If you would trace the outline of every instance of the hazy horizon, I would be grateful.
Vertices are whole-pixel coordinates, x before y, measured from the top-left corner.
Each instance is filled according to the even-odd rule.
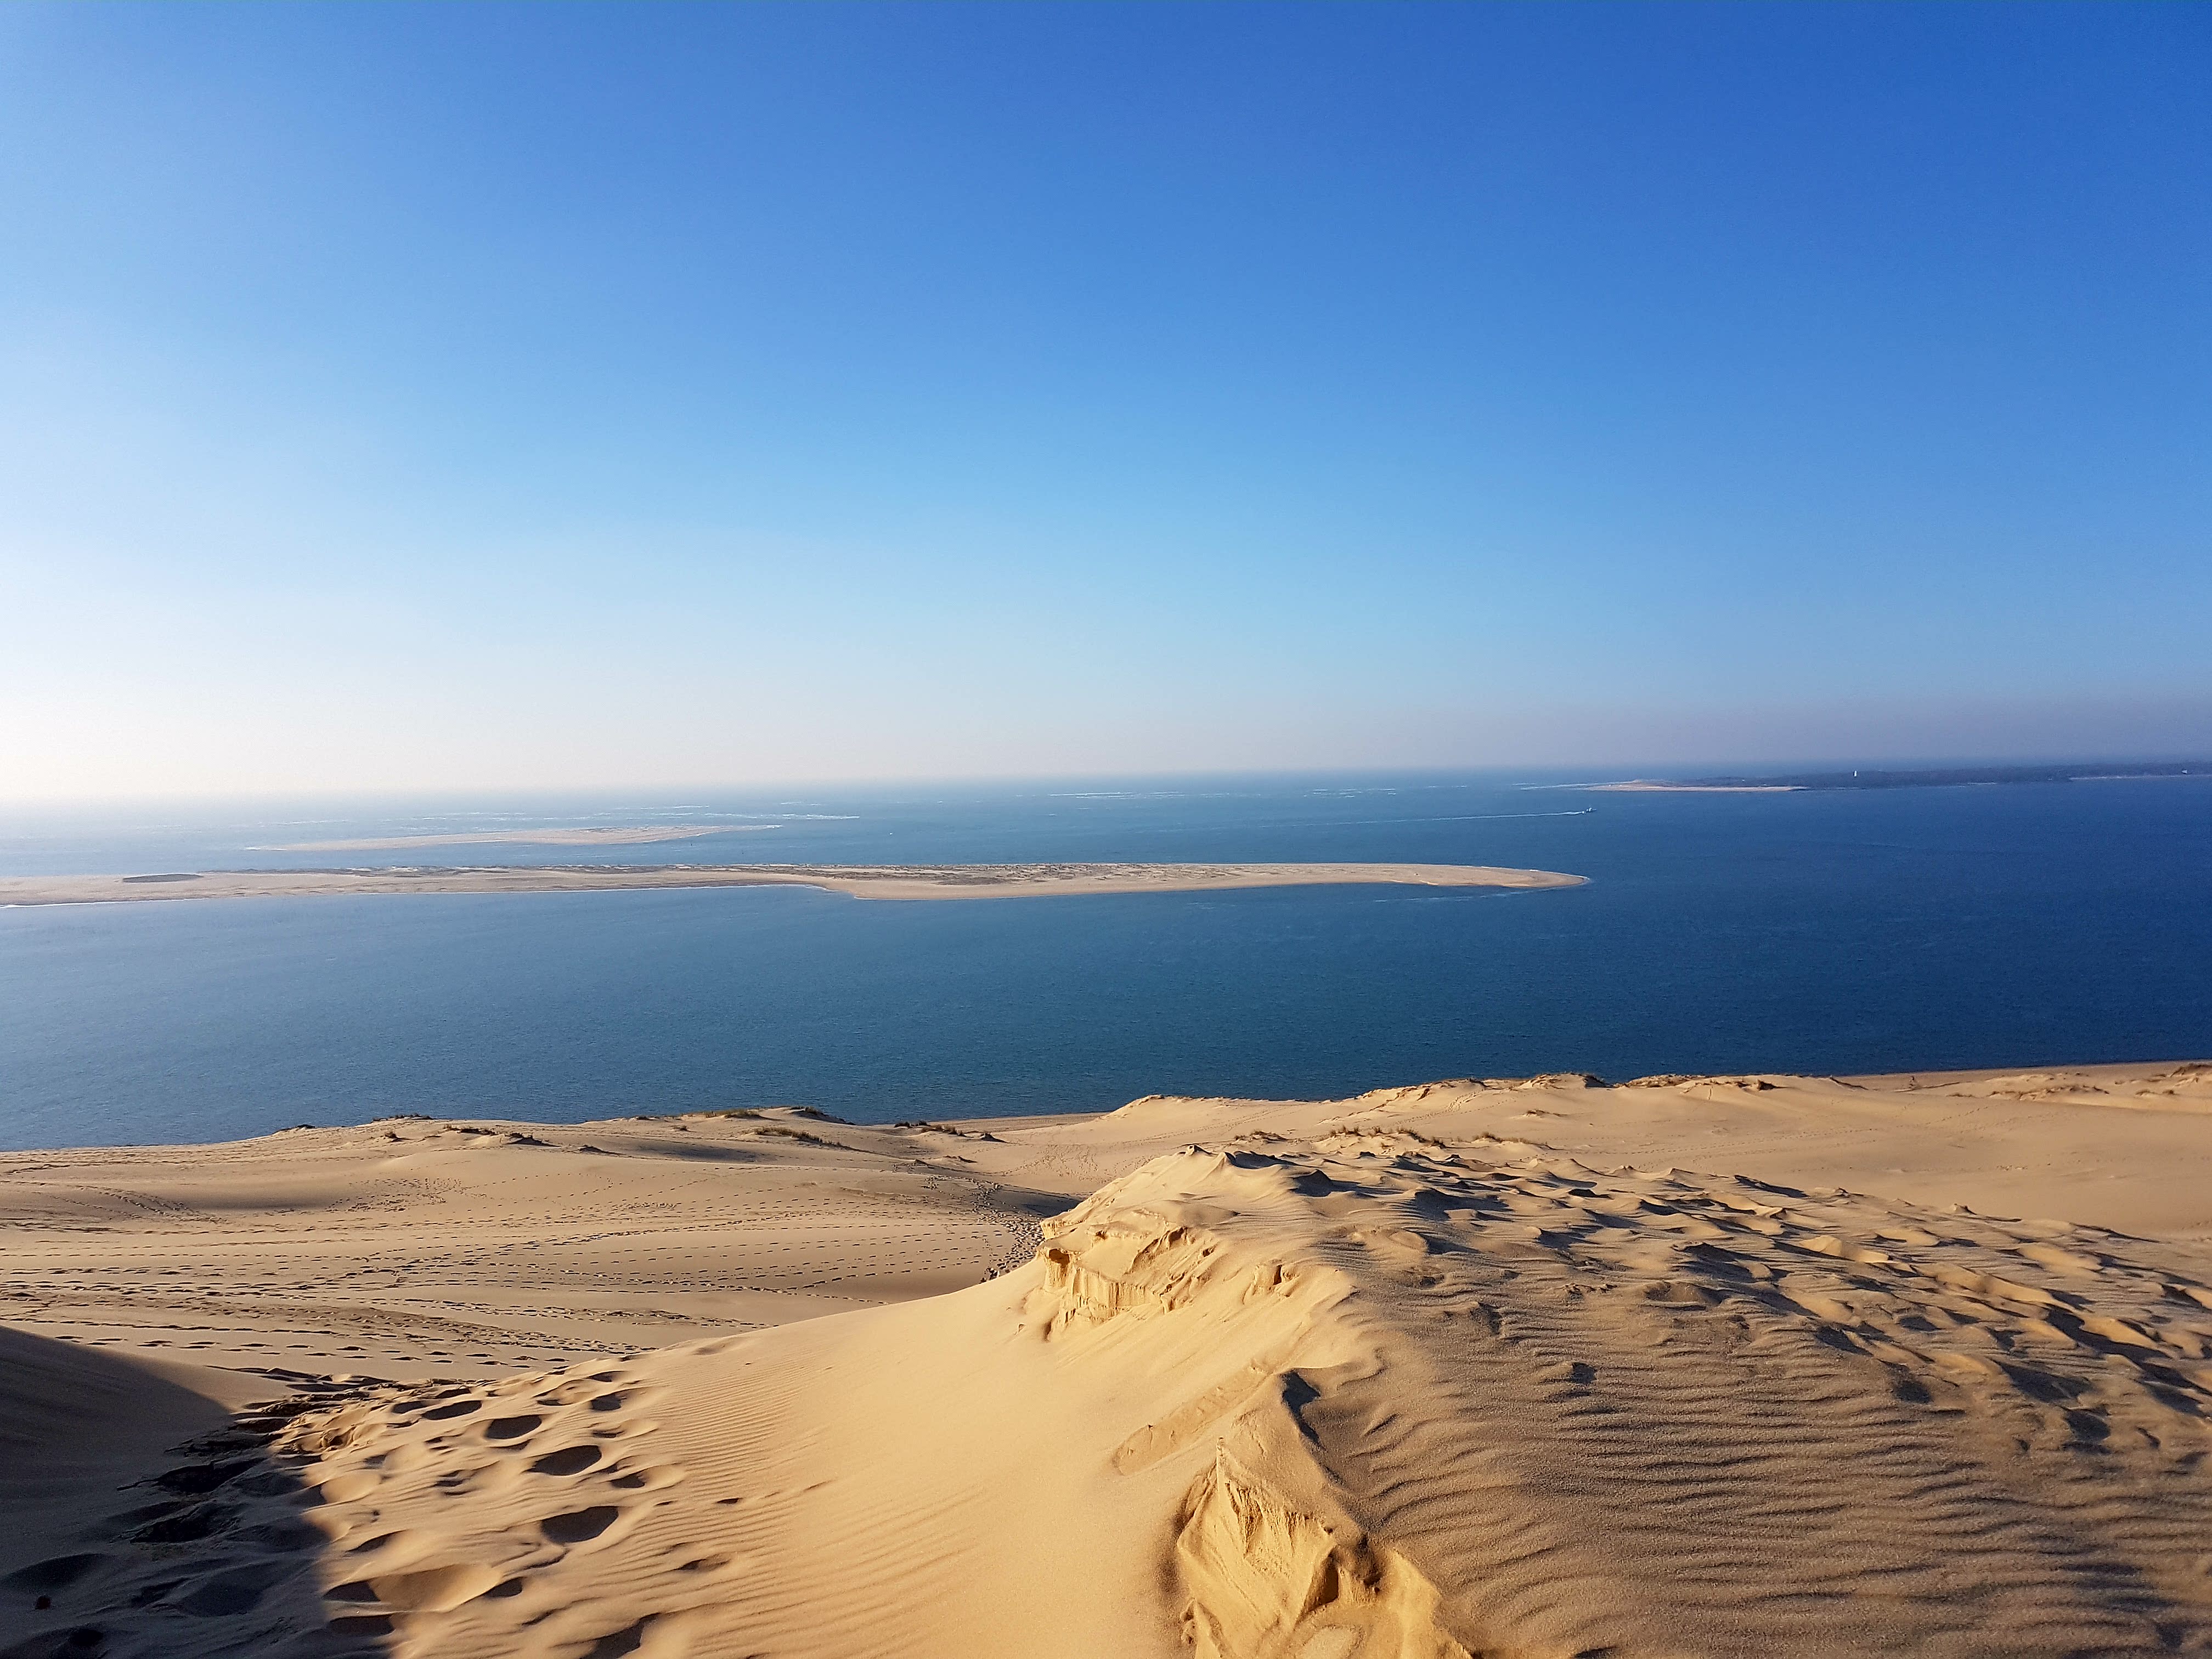
[[[2189,757],[2212,750],[2212,316],[2202,281],[2212,249],[2212,13],[2162,6],[1304,6],[188,7],[25,4],[0,10],[0,206],[18,255],[0,266],[0,801],[582,789],[1289,770],[1785,764],[1815,758]]]
[[[2095,765],[2212,763],[2212,753],[2181,750],[2069,750],[2053,753],[1826,754],[1743,760],[1692,756],[1638,762],[1443,766],[1361,766],[798,777],[738,781],[680,781],[666,784],[474,785],[198,793],[124,793],[0,799],[0,816],[18,823],[81,812],[372,809],[492,817],[512,812],[525,816],[573,817],[722,811],[725,805],[796,806],[821,804],[815,797],[854,802],[906,799],[932,792],[1030,798],[1121,790],[1163,794],[1261,793],[1311,784],[1322,793],[1399,793],[1502,782],[1538,792],[1650,779],[1741,775],[1749,777],[1861,769],[1928,769],[2080,763]]]
[[[2099,741],[2096,714],[2054,710],[2016,724],[2033,732],[2079,731],[2081,742],[2016,740],[1965,749],[1932,743],[1810,749],[1665,747],[1563,754],[1538,746],[1496,760],[1360,759],[1275,763],[1036,767],[1030,769],[789,771],[748,777],[681,775],[624,775],[619,768],[550,781],[525,775],[440,779],[416,774],[376,780],[351,769],[339,780],[197,788],[118,787],[48,792],[0,787],[0,810],[174,803],[398,802],[586,798],[603,793],[657,794],[1043,786],[1055,783],[1470,776],[1491,774],[1588,774],[1591,782],[1659,775],[1793,772],[1853,768],[2212,762],[2212,705],[2201,718],[2194,708],[2156,709],[2152,718],[2116,727],[2137,734],[2133,741]],[[1729,727],[1724,714],[1694,723],[1702,733]],[[1875,721],[1857,727],[1830,718],[1830,729],[1881,731]],[[1993,720],[1986,729],[2002,731],[2014,723]],[[2142,734],[2171,732],[2164,743]]]

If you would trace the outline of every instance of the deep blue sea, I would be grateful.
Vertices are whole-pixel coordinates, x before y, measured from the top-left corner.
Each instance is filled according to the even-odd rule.
[[[860,1120],[1103,1109],[1149,1091],[1311,1098],[1448,1076],[1765,1070],[1836,1073],[2212,1056],[2212,779],[1763,794],[1586,793],[1547,787],[1558,776],[1486,774],[830,792],[814,794],[16,814],[0,820],[0,873],[112,872],[318,864],[641,861],[1393,860],[1524,865],[1589,875],[1588,887],[1518,894],[1351,888],[899,904],[796,890],[228,900],[0,909],[0,1146],[209,1140],[410,1110],[559,1121],[710,1107],[803,1103]],[[447,830],[659,822],[775,824],[741,834],[588,853],[511,844],[395,853],[273,854],[271,842]]]

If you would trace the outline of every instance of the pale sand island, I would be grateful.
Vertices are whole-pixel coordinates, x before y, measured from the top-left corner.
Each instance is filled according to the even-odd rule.
[[[277,845],[259,850],[303,853],[398,849],[453,845],[501,844],[575,846],[620,846],[649,844],[718,835],[769,830],[782,827],[774,823],[676,827],[584,827],[415,834],[377,838],[316,841]]]
[[[1630,780],[1577,787],[1594,792],[1644,793],[1795,793],[1802,786],[1787,784],[1717,783],[1712,784],[1673,782],[1657,780]]]
[[[776,885],[806,886],[868,899],[921,900],[1054,896],[1363,884],[1459,888],[1537,889],[1583,885],[1588,878],[1547,871],[1448,865],[1355,863],[1259,864],[1057,863],[1048,864],[930,866],[690,865],[648,866],[598,865],[235,871],[114,875],[0,878],[0,906],[223,897],[304,896],[337,894],[509,893]]]
[[[2212,1063],[2001,1074],[1445,1082],[1317,1103],[1148,1097],[1103,1116],[859,1127],[794,1109],[547,1126],[404,1118],[228,1145],[0,1155],[8,1273],[0,1350],[0,1653],[30,1655],[791,1656],[791,1659],[1466,1659],[1466,1656],[2202,1653],[2212,1632]]]
[[[2033,784],[2131,782],[2212,778],[2212,764],[2200,761],[2185,763],[2103,763],[1857,769],[1764,776],[1730,775],[1681,780],[1637,779],[1565,787],[1598,792],[1728,793],[1793,793],[1802,791],[1870,791],[1906,788]]]

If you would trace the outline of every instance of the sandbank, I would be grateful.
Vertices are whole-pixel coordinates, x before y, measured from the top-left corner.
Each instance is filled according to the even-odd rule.
[[[860,898],[907,901],[1056,896],[1362,884],[1458,888],[1536,889],[1583,885],[1583,876],[1536,870],[1428,864],[1059,864],[890,866],[726,865],[456,866],[187,872],[121,875],[0,878],[0,906],[230,897],[309,896],[337,894],[508,893],[775,885],[810,886]]]
[[[1715,784],[1679,783],[1659,781],[1632,780],[1582,786],[1593,792],[1645,793],[1792,793],[1803,787],[1792,784]]]
[[[1780,793],[1796,791],[1861,791],[1970,786],[2106,782],[2212,779],[2212,763],[2077,763],[1857,769],[1761,776],[1751,775],[1711,776],[1678,780],[1642,779],[1569,787],[1600,791],[1688,793]]]

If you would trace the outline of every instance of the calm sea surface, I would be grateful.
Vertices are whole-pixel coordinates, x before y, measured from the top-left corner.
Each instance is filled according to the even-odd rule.
[[[1751,795],[1586,794],[1530,787],[1553,780],[1489,774],[1472,777],[1196,782],[663,800],[528,801],[484,811],[392,802],[228,814],[17,815],[0,822],[0,873],[106,872],[377,862],[1252,860],[1448,861],[1548,867],[1594,878],[1574,890],[1490,894],[1358,888],[903,904],[787,890],[237,900],[0,909],[0,1146],[207,1140],[413,1110],[568,1121],[634,1112],[799,1102],[864,1120],[1107,1109],[1147,1091],[1312,1098],[1446,1076],[1771,1070],[1834,1073],[2212,1056],[2212,779]],[[277,854],[271,842],[502,826],[664,822],[778,826],[593,854],[507,844],[398,853]]]

